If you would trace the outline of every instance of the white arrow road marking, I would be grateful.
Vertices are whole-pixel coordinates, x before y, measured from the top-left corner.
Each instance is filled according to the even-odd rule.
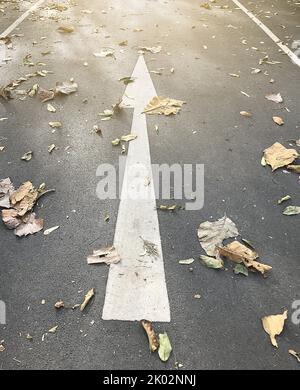
[[[140,55],[132,75],[135,81],[127,85],[122,104],[134,109],[131,133],[136,134],[137,138],[129,143],[116,228],[114,240],[114,245],[122,260],[117,264],[111,264],[108,277],[105,300],[102,317],[105,320],[125,320],[132,321],[144,319],[160,322],[170,322],[170,310],[165,278],[163,258],[153,182],[149,144],[147,129],[146,116],[142,112],[147,103],[157,94],[154,87],[143,56]],[[155,244],[159,256],[153,257],[145,252],[142,238]],[[131,197],[126,196],[129,190]]]
[[[29,9],[23,14],[13,23],[0,35],[0,39],[1,38],[8,36],[20,23],[28,17],[31,12],[32,12],[42,4],[46,0],[39,0]]]
[[[251,12],[237,0],[232,0],[248,17],[252,20],[280,47],[280,49],[290,57],[294,64],[298,65],[300,68],[300,58],[298,58],[296,54],[291,51],[286,45],[284,45],[280,39],[265,25]]]

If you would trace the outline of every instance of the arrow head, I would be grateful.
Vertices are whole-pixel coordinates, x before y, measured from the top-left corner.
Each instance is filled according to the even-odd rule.
[[[156,92],[149,72],[143,56],[144,55],[140,55],[137,62],[131,77],[135,80],[128,84],[124,93],[122,100],[122,107],[127,108],[132,108],[140,110],[142,112],[151,99],[156,96]]]

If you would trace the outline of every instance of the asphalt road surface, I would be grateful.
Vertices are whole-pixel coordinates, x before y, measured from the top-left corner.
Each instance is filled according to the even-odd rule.
[[[275,171],[261,165],[262,151],[277,141],[288,147],[298,148],[291,140],[299,140],[299,68],[259,26],[231,0],[217,0],[211,3],[211,9],[200,7],[201,0],[88,0],[60,1],[68,7],[65,11],[51,10],[47,0],[10,31],[14,48],[0,48],[0,84],[4,85],[26,74],[45,69],[51,72],[44,77],[32,77],[17,88],[28,90],[36,83],[45,88],[53,88],[56,82],[74,78],[78,85],[78,92],[51,101],[58,111],[52,114],[38,98],[13,94],[14,99],[0,101],[0,118],[9,118],[0,122],[0,144],[6,147],[0,153],[0,178],[10,177],[16,187],[28,179],[36,186],[44,182],[56,191],[41,198],[35,208],[36,214],[45,221],[45,229],[59,224],[59,229],[47,236],[41,232],[21,238],[0,224],[0,298],[6,305],[6,325],[0,325],[0,339],[5,348],[0,354],[0,369],[174,369],[179,362],[182,369],[299,369],[299,362],[288,353],[289,348],[300,352],[300,325],[292,321],[293,302],[300,299],[299,216],[285,216],[281,213],[287,204],[300,205],[299,176],[282,169]],[[99,114],[122,98],[126,87],[118,79],[131,75],[139,56],[139,46],[162,46],[160,53],[145,52],[144,57],[157,94],[186,101],[179,114],[172,116],[146,116],[152,164],[204,164],[204,207],[199,210],[157,211],[171,317],[171,322],[153,322],[158,333],[167,332],[174,350],[167,363],[161,362],[157,354],[150,354],[145,333],[138,321],[102,320],[102,313],[109,267],[87,265],[86,258],[93,250],[113,242],[120,200],[100,200],[96,194],[98,165],[108,163],[117,167],[122,148],[111,145],[112,140],[131,131],[133,109],[125,109],[108,121],[101,121]],[[226,261],[226,271],[210,269],[200,263],[199,256],[204,253],[196,236],[200,222],[218,220],[225,214],[234,221],[242,237],[250,241],[260,255],[260,260],[274,267],[266,279],[256,272],[246,276],[233,274],[232,263]],[[300,3],[295,0],[240,1],[292,51],[296,51],[300,33]],[[35,3],[27,1],[0,1],[0,34],[4,32]],[[261,318],[288,310],[284,331],[277,337],[279,348],[274,348],[262,327]],[[86,292],[95,287],[95,297],[82,313],[77,309],[54,309],[54,303],[61,299],[70,307],[81,302]],[[92,54],[106,47],[114,48],[115,57],[98,58]],[[265,94],[280,92],[284,100],[281,105],[265,100]],[[56,28],[65,24],[74,26],[74,32],[62,34]],[[19,158],[30,149],[34,157],[28,163]],[[277,200],[288,194],[293,198],[289,203],[278,205]],[[62,127],[53,132],[48,121],[61,121]],[[178,264],[179,259],[195,258],[192,266]],[[279,127],[272,120],[273,115],[282,117],[286,123]],[[266,55],[277,64],[258,64]],[[24,65],[23,58],[29,54],[34,66]],[[92,131],[96,124],[102,129],[102,137]],[[253,117],[242,117],[239,111],[250,111]],[[51,154],[47,149],[52,143],[58,147]],[[52,334],[47,331],[57,325],[57,331]],[[261,69],[260,73],[252,74],[253,67]],[[159,198],[156,205],[169,203]],[[118,46],[126,39],[128,46]]]

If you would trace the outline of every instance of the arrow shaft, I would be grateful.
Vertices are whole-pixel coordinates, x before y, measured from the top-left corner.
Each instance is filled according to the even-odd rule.
[[[149,143],[147,130],[146,115],[141,113],[141,100],[134,109],[131,133],[136,134],[137,138],[129,143],[118,215],[114,240],[114,245],[121,257],[121,262],[110,266],[102,318],[106,320],[127,320],[131,321],[145,319],[152,321],[170,322],[170,310],[165,278],[164,266],[156,204],[152,173]],[[152,243],[157,252],[157,256],[146,252],[144,239]]]

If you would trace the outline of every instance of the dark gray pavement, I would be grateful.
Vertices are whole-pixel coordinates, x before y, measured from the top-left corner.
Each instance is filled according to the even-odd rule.
[[[4,84],[34,70],[23,65],[22,58],[31,53],[33,61],[47,63],[40,67],[54,72],[25,83],[19,89],[27,89],[36,83],[45,88],[54,87],[56,82],[74,78],[79,86],[78,93],[54,101],[57,112],[52,114],[36,99],[0,101],[0,117],[10,118],[0,124],[0,143],[6,146],[0,154],[0,178],[10,177],[16,186],[29,179],[36,185],[43,182],[57,191],[41,199],[35,209],[38,216],[45,219],[45,228],[60,224],[60,229],[46,237],[41,233],[20,239],[0,224],[0,298],[7,304],[7,326],[0,325],[0,340],[5,340],[5,351],[0,354],[0,369],[174,369],[176,361],[183,364],[183,369],[299,369],[299,364],[288,353],[289,348],[300,351],[300,326],[291,323],[292,301],[300,299],[299,216],[289,217],[281,215],[285,205],[277,206],[277,200],[288,193],[296,206],[300,204],[298,175],[263,168],[260,163],[263,150],[277,141],[288,147],[288,140],[299,139],[299,70],[268,36],[229,0],[217,0],[210,11],[199,7],[200,1],[189,0],[80,1],[65,1],[68,11],[50,13],[44,9],[47,2],[32,16],[26,19],[13,33],[25,35],[13,38],[14,48],[5,54],[13,59],[0,65],[0,84]],[[96,195],[96,166],[106,162],[117,165],[120,149],[112,147],[110,140],[130,132],[132,113],[126,109],[119,117],[101,123],[98,113],[116,103],[125,91],[118,79],[131,74],[138,57],[138,46],[162,46],[161,53],[144,55],[150,71],[165,68],[162,75],[151,74],[157,93],[187,101],[179,116],[171,117],[147,117],[152,163],[197,163],[205,165],[205,201],[203,209],[198,211],[181,210],[173,214],[159,213],[159,219],[172,321],[167,324],[154,324],[158,331],[167,331],[173,346],[173,355],[164,365],[156,355],[150,355],[144,331],[137,322],[101,321],[108,268],[86,266],[86,256],[94,249],[112,242],[118,210],[118,201],[100,201]],[[248,278],[233,274],[231,265],[225,273],[207,269],[197,259],[203,253],[197,238],[197,228],[202,221],[219,219],[225,213],[235,222],[242,236],[252,242],[262,259],[274,268],[267,279],[251,273]],[[292,35],[289,44],[300,37],[300,10],[295,1],[258,1],[251,7],[245,0],[241,1],[282,39]],[[285,329],[279,339],[279,349],[274,349],[261,325],[261,317],[282,312],[284,308],[290,310]],[[19,2],[0,1],[5,10],[0,16],[0,33],[15,21],[30,3],[24,1],[20,10],[14,8]],[[55,311],[53,305],[60,298],[71,306],[81,302],[86,291],[93,286],[96,291],[95,299],[84,313],[74,310]],[[270,92],[281,92],[285,103],[279,106],[263,98]],[[114,47],[116,59],[93,57],[103,47]],[[75,33],[62,35],[55,30],[62,23],[73,24]],[[189,257],[196,258],[192,272],[177,261]],[[259,59],[266,55],[282,64],[258,66]],[[52,120],[59,120],[64,125],[53,134],[48,124]],[[280,127],[271,122],[274,115],[283,116],[286,125]],[[34,158],[27,163],[19,159],[28,150],[34,151]],[[89,132],[96,123],[102,128],[103,138]],[[58,332],[42,337],[53,325],[59,325]],[[252,118],[240,117],[240,110],[253,112]],[[49,155],[47,147],[53,143],[60,148]],[[259,74],[251,75],[251,67],[264,70]],[[128,46],[119,48],[118,43],[128,39]],[[110,222],[104,222],[105,213],[110,214]],[[41,56],[44,50],[51,50],[52,54]],[[241,74],[239,78],[230,77],[229,73]],[[27,332],[34,337],[32,341],[26,339]],[[143,28],[142,32],[133,32],[133,28]],[[155,124],[159,124],[159,135],[155,130]],[[92,14],[81,13],[88,8]],[[250,97],[243,96],[240,91],[246,92]],[[199,293],[202,299],[192,298]],[[222,9],[215,6],[229,5]]]

